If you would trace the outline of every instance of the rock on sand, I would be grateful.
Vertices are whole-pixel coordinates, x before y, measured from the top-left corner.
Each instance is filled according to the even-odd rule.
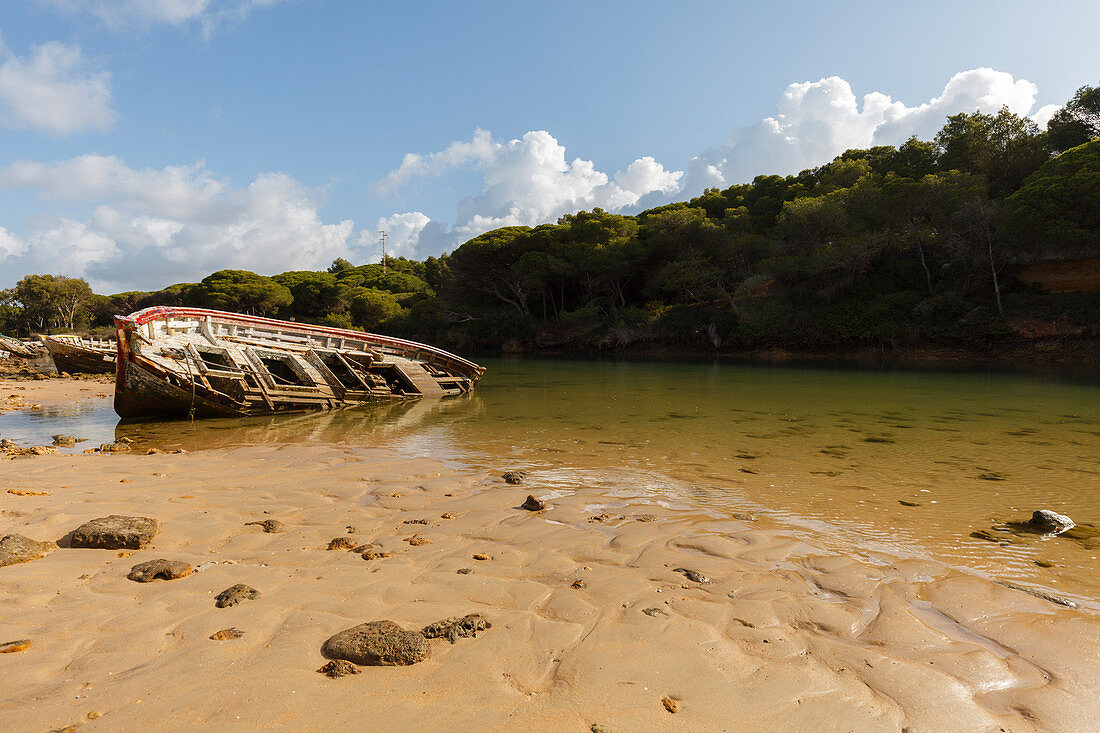
[[[45,556],[57,548],[56,543],[46,542],[40,542],[21,535],[11,534],[0,538],[0,567],[31,561]]]
[[[258,598],[261,594],[259,591],[245,584],[237,584],[219,593],[216,597],[216,607],[223,608],[234,606],[245,600],[252,600]]]
[[[92,520],[80,526],[73,532],[71,545],[75,548],[124,549],[136,550],[145,548],[156,535],[159,527],[157,520],[147,517],[137,517],[118,515],[112,515]]]
[[[137,564],[133,566],[127,578],[137,582],[150,582],[158,579],[167,580],[172,580],[184,577],[191,574],[193,568],[190,564],[180,561],[174,561],[163,559],[156,559]]]
[[[366,666],[396,666],[411,665],[426,659],[430,651],[426,637],[419,632],[406,630],[390,620],[381,620],[366,623],[344,630],[329,638],[323,645],[321,651],[324,656],[331,659],[340,659]]]

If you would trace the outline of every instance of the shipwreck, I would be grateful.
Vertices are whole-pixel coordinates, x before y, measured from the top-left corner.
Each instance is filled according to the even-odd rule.
[[[355,331],[190,307],[153,307],[115,319],[118,341],[114,408],[122,418],[165,417],[228,417],[332,409],[347,405],[419,397],[458,395],[471,391],[485,371],[484,367],[435,347],[401,339]]]
[[[43,336],[42,340],[58,372],[77,373],[113,373],[115,369],[117,346],[115,340],[103,339],[92,339],[74,335],[55,335],[51,336]]]

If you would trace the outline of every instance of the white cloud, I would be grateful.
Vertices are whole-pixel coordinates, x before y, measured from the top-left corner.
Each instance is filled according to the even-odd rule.
[[[204,35],[209,36],[213,29],[223,23],[242,20],[254,9],[273,5],[284,0],[40,0],[66,13],[91,16],[113,29],[146,28],[153,25],[168,24],[180,27],[190,23],[198,23],[202,28]]]
[[[360,249],[364,251],[377,251],[377,260],[381,260],[381,247],[378,231],[385,231],[387,235],[386,242],[386,255],[391,256],[402,256],[411,257],[416,255],[417,246],[421,233],[430,222],[430,218],[421,212],[408,212],[378,219],[376,232],[363,232],[358,243]]]
[[[258,174],[247,188],[236,188],[208,171],[202,163],[159,169],[132,169],[116,157],[88,155],[52,164],[22,161],[0,169],[0,188],[33,190],[44,198],[73,203],[91,203],[94,208],[85,220],[64,217],[42,223],[24,239],[0,231],[0,270],[16,279],[18,274],[37,271],[87,277],[95,287],[108,291],[135,288],[157,288],[175,282],[198,279],[220,268],[238,268],[270,273],[291,269],[322,268],[338,257],[359,258],[353,222],[324,223],[318,214],[318,195],[283,173]]]
[[[1048,104],[1039,108],[1031,117],[1042,129],[1046,129],[1047,124],[1057,111],[1062,110],[1062,105],[1052,104]]]
[[[111,108],[110,72],[93,70],[84,58],[79,47],[56,42],[50,42],[33,46],[28,57],[15,56],[0,44],[0,120],[6,126],[18,129],[31,129],[57,135],[64,135],[87,130],[105,131],[113,125],[117,115]]]
[[[681,172],[666,170],[650,156],[640,158],[612,177],[595,169],[594,162],[577,158],[567,163],[564,147],[547,131],[532,131],[505,143],[494,141],[490,133],[478,129],[469,141],[454,142],[442,151],[425,155],[407,154],[401,165],[375,186],[376,193],[391,192],[418,178],[439,176],[460,169],[481,171],[483,188],[479,194],[464,198],[458,204],[454,223],[448,227],[431,226],[427,217],[418,211],[397,216],[416,223],[416,227],[406,227],[402,243],[409,252],[426,252],[424,237],[431,237],[432,252],[497,227],[513,225],[535,225],[556,219],[563,214],[596,207],[617,210],[634,205],[644,196],[657,192],[671,195],[678,190]]]
[[[941,94],[925,103],[910,107],[880,92],[872,92],[857,99],[848,82],[836,76],[814,82],[791,84],[780,98],[777,115],[737,130],[730,135],[726,145],[702,151],[689,162],[683,188],[684,195],[696,195],[707,187],[722,187],[751,180],[756,175],[767,173],[789,174],[826,163],[847,149],[900,144],[913,135],[930,140],[943,125],[947,116],[962,112],[996,113],[1004,105],[1017,114],[1026,115],[1034,105],[1037,89],[1032,83],[989,68],[981,68],[957,73],[949,80]]]

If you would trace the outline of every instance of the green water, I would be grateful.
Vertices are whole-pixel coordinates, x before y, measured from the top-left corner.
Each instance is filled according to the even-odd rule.
[[[789,527],[821,542],[900,554],[926,555],[992,574],[1028,579],[1086,597],[1100,597],[1100,541],[1008,535],[1010,545],[970,537],[972,531],[1028,517],[1035,508],[1051,508],[1082,522],[1100,523],[1100,379],[979,372],[928,372],[714,364],[489,359],[487,375],[474,393],[463,398],[351,409],[334,413],[245,420],[120,425],[103,403],[48,415],[0,416],[0,434],[28,443],[58,432],[89,438],[93,446],[125,435],[142,445],[194,449],[256,443],[334,443],[391,447],[403,452],[498,470],[520,468],[529,471],[531,491],[567,491],[581,485],[602,489],[608,511],[629,497],[718,514],[754,513],[763,524]],[[1038,568],[1036,560],[1056,563],[1052,568]]]

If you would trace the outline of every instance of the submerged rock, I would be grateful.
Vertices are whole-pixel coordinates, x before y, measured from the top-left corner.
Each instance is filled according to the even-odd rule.
[[[12,534],[0,537],[0,567],[27,562],[43,557],[57,549],[57,544],[50,542],[40,542],[21,535]]]
[[[193,568],[190,564],[180,561],[172,561],[164,559],[155,559],[138,564],[132,567],[131,571],[127,576],[130,580],[138,582],[151,582],[158,579],[167,580],[172,580],[184,577],[191,574]]]
[[[157,533],[159,526],[157,520],[147,517],[137,517],[118,515],[112,515],[92,520],[78,527],[72,534],[72,547],[81,548],[92,548],[116,550],[121,549],[137,550],[145,548]]]
[[[221,608],[231,607],[238,604],[243,601],[256,599],[261,595],[260,591],[244,584],[237,584],[219,593],[216,597],[216,607]]]
[[[491,628],[491,623],[479,614],[475,613],[460,617],[453,617],[441,620],[428,625],[421,630],[421,634],[426,638],[444,638],[454,644],[459,637],[476,637],[478,631],[483,631]]]
[[[337,659],[328,662],[316,671],[332,679],[360,673],[360,669],[352,663],[342,659]]]
[[[326,658],[339,659],[366,666],[403,666],[415,664],[427,658],[430,649],[426,638],[421,632],[405,630],[391,620],[379,620],[365,623],[342,631],[329,638],[323,645],[321,651]]]
[[[54,446],[65,447],[72,447],[76,445],[78,439],[73,436],[59,434],[52,436],[53,444]]]
[[[267,519],[269,520],[247,522],[244,526],[256,525],[260,526],[265,533],[278,533],[283,531],[284,525],[281,521],[273,519]]]
[[[528,495],[526,499],[521,506],[521,508],[530,511],[540,511],[545,509],[545,503],[541,500],[532,495]]]
[[[520,484],[526,478],[526,474],[521,471],[509,471],[502,474],[501,478],[506,482],[510,484]]]
[[[1057,534],[1073,528],[1076,526],[1075,522],[1067,516],[1055,512],[1051,510],[1035,510],[1029,523],[1034,526],[1044,531]]]

